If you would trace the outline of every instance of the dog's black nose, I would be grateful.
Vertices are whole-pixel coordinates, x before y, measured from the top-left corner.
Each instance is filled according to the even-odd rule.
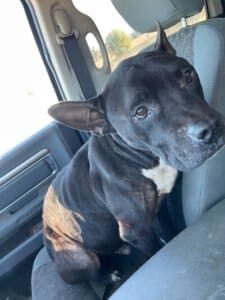
[[[189,126],[187,132],[189,137],[196,141],[208,143],[209,141],[210,143],[213,138],[219,138],[222,134],[224,130],[223,126],[220,121],[221,120],[215,119],[211,120],[206,120],[200,121],[194,124],[190,125]]]

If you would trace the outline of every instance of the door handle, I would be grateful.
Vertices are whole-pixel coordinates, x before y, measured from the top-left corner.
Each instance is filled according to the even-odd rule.
[[[22,207],[28,202],[32,200],[39,195],[39,190],[45,188],[48,184],[55,176],[59,169],[59,168],[53,156],[47,149],[43,149],[34,155],[0,178],[0,214],[4,212],[8,211],[12,213],[16,211]]]

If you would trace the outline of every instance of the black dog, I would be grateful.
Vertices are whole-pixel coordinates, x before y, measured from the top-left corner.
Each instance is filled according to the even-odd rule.
[[[159,208],[163,195],[170,192],[174,184],[178,170],[185,171],[197,167],[224,145],[224,122],[221,116],[205,102],[199,78],[193,67],[184,59],[177,57],[162,28],[159,25],[155,52],[142,53],[123,61],[111,75],[102,94],[88,101],[82,102],[62,102],[51,107],[49,113],[58,121],[77,129],[90,131],[94,133],[89,140],[79,151],[68,166],[64,168],[52,183],[45,198],[43,210],[44,235],[47,248],[56,266],[58,272],[66,282],[71,283],[98,278],[101,267],[99,255],[111,254],[119,249],[124,241],[148,255],[151,253],[152,221]]]

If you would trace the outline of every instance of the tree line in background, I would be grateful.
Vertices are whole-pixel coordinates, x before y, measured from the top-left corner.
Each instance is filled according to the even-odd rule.
[[[120,30],[114,29],[108,34],[106,38],[105,43],[108,53],[112,55],[119,56],[121,55],[131,48],[132,42],[132,41],[131,37],[124,32]]]
[[[117,29],[113,29],[106,37],[105,42],[106,48],[110,56],[114,57],[118,57],[122,55],[131,48],[132,44],[132,39],[136,38],[139,34],[138,32],[134,32],[130,35],[127,34],[123,31]],[[97,49],[93,47],[90,49],[95,60],[96,61],[97,61],[102,58],[101,57],[101,51]]]

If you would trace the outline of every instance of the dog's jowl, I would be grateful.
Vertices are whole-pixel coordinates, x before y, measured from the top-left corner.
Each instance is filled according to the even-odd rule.
[[[62,102],[51,107],[49,111],[50,115],[58,121],[73,128],[92,132],[90,139],[77,153],[69,165],[62,170],[53,181],[46,195],[43,210],[44,236],[45,244],[58,272],[65,281],[71,283],[98,278],[101,273],[101,264],[99,256],[111,254],[119,250],[125,242],[149,256],[152,250],[152,223],[163,195],[171,191],[177,175],[177,170],[184,171],[198,167],[224,145],[225,140],[224,119],[206,103],[198,76],[194,68],[185,59],[177,57],[162,28],[158,25],[158,34],[155,51],[137,55],[122,62],[110,76],[102,93],[96,97],[87,101]]]

